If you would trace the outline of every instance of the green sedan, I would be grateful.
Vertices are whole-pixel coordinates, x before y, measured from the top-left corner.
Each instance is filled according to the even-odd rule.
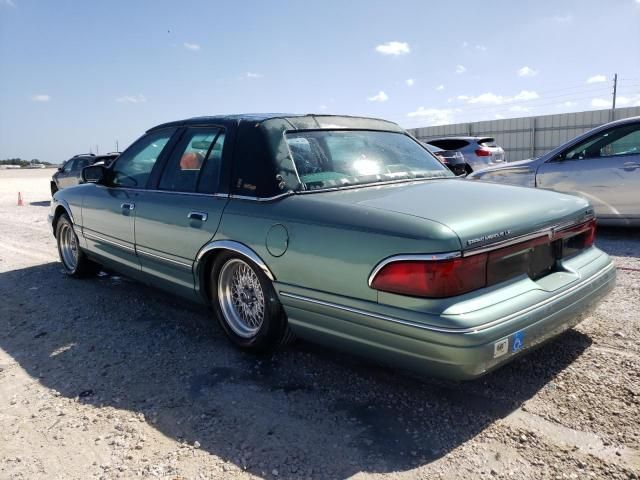
[[[467,181],[456,177],[415,139],[394,123],[376,119],[322,115],[271,115],[204,116],[152,127],[111,164],[84,168],[82,184],[55,193],[49,216],[64,269],[72,277],[88,276],[101,266],[178,295],[209,305],[232,344],[247,350],[268,351],[299,337],[430,375],[459,379],[476,378],[579,323],[615,284],[615,269],[609,257],[593,245],[596,228],[592,206],[580,197],[514,186]]]

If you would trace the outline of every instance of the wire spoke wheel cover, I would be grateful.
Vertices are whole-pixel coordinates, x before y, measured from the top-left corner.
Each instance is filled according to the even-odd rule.
[[[225,263],[220,270],[218,281],[218,298],[221,309],[227,324],[238,336],[245,338],[252,338],[257,334],[263,323],[265,316],[265,298],[259,278],[251,266],[239,258],[232,258]]]
[[[58,237],[59,250],[61,259],[66,269],[71,272],[77,269],[79,257],[78,241],[72,227],[68,223],[64,223],[61,227]]]

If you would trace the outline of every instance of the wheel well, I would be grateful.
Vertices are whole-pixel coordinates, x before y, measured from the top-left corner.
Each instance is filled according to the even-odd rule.
[[[58,206],[55,211],[54,216],[52,223],[53,233],[55,238],[56,232],[57,222],[62,214],[67,214],[67,213],[66,209],[62,206]]]
[[[231,253],[240,257],[250,262],[263,270],[272,281],[275,279],[268,267],[254,251],[243,245],[233,241],[220,241],[220,243],[227,243],[227,245],[209,249],[195,264],[195,271],[197,286],[197,290],[204,299],[210,301],[210,274],[212,266],[218,256],[225,253]]]

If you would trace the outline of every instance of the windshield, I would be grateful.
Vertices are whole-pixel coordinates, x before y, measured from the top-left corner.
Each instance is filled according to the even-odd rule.
[[[428,152],[409,136],[400,133],[377,131],[339,130],[315,130],[286,133],[285,137],[299,176],[305,190],[313,190],[375,183],[394,180],[442,177],[449,177],[454,175]]]

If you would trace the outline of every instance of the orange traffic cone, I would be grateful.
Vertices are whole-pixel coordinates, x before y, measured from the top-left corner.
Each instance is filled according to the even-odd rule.
[[[17,205],[19,206],[23,206],[23,200],[20,192],[18,192],[18,200]]]

